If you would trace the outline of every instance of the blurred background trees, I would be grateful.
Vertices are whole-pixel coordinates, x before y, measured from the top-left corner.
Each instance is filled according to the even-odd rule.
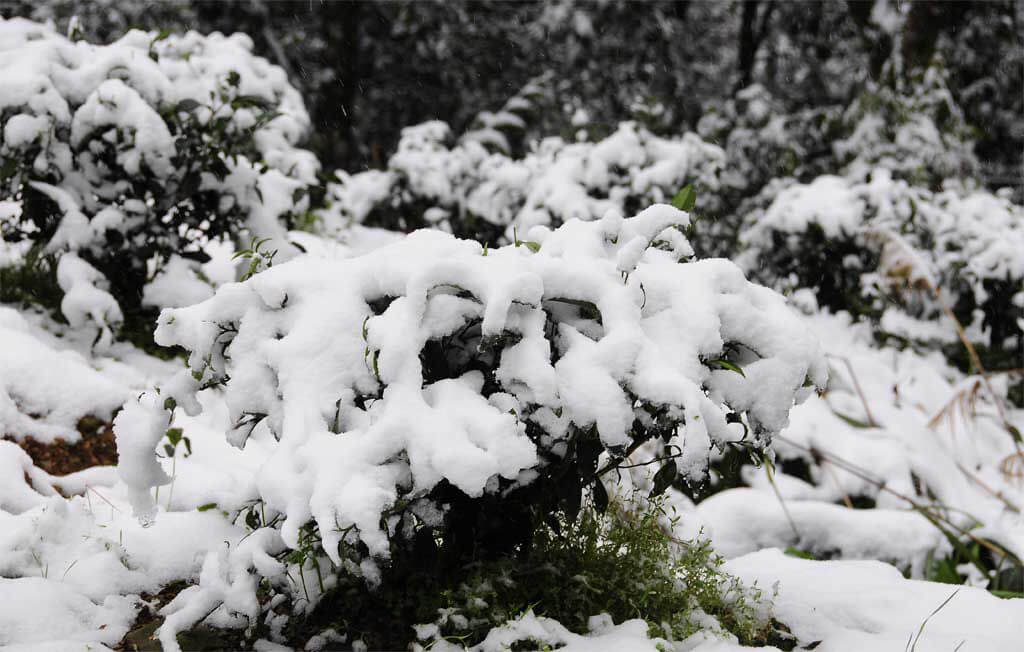
[[[573,116],[584,109],[592,134],[611,130],[621,119],[639,119],[654,132],[679,133],[693,128],[710,107],[720,106],[742,89],[758,83],[776,101],[772,111],[790,112],[830,106],[846,107],[872,84],[907,88],[923,69],[936,63],[944,68],[953,97],[976,134],[976,151],[987,186],[1016,185],[1019,196],[1024,135],[1024,49],[1021,36],[1024,4],[1016,2],[780,2],[773,0],[722,3],[601,1],[505,2],[430,1],[402,3],[295,1],[241,1],[59,0],[43,3],[17,0],[0,2],[0,14],[53,20],[63,30],[77,14],[77,28],[92,41],[115,40],[129,28],[247,32],[256,42],[256,52],[285,68],[306,100],[315,124],[312,147],[326,168],[355,170],[384,165],[404,126],[435,118],[444,119],[460,134],[481,110],[496,109],[534,76],[552,71],[551,110],[530,126],[542,135],[571,130]]]

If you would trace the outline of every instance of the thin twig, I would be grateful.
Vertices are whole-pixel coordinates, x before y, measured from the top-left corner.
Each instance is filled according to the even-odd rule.
[[[90,485],[86,485],[87,492],[90,491],[94,493],[101,499],[109,505],[113,509],[120,513],[122,511],[118,508],[110,501],[97,491]]]
[[[928,520],[941,521],[959,533],[1000,556],[1011,554],[1006,550],[977,536],[953,522],[948,518],[939,513],[932,512],[929,507],[906,495],[889,487],[884,481],[879,480],[857,465],[833,454],[811,447],[800,444],[781,435],[775,435],[777,439],[817,457],[825,460],[871,484],[880,490],[888,493],[908,503]],[[973,520],[980,523],[978,519],[972,516]],[[946,509],[950,508],[938,505]],[[966,514],[962,510],[956,510]]]
[[[854,371],[851,363],[848,357],[831,354],[828,356],[842,360],[847,368],[855,389],[863,405],[870,427],[878,427],[878,423],[874,418],[870,410],[869,405],[858,379]]]
[[[929,620],[941,610],[959,593],[960,589],[958,588],[932,612],[929,614],[921,624],[916,636],[913,641],[913,645],[909,647],[910,652],[916,652],[916,646]]]
[[[852,502],[846,492],[843,488],[834,469],[832,468],[831,463],[821,465],[830,475],[841,495],[844,503],[849,509],[854,509]]]
[[[800,540],[801,536],[793,519],[777,486],[773,476],[770,464],[766,461],[764,465],[768,479],[793,532],[798,541]]]
[[[987,391],[992,398],[1004,428],[1011,425],[1007,419],[1001,397],[995,392],[991,385],[988,372],[983,365],[975,348],[968,338],[965,330],[943,297],[940,288],[927,280],[927,284],[934,293],[939,304],[944,313],[952,320],[957,331],[959,338],[967,351],[972,364],[978,371]],[[1024,455],[1020,442],[1013,438],[1015,448],[1018,453]]]
[[[971,480],[992,496],[1004,503],[1008,509],[1015,513],[1020,514],[1022,509],[1005,497],[1001,491],[994,490],[985,483],[976,475],[967,470],[959,461],[955,463],[959,469]]]

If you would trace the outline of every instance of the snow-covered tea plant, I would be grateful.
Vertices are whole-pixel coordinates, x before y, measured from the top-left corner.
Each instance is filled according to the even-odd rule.
[[[812,177],[830,167],[825,161],[831,158],[828,143],[842,125],[836,108],[828,106],[789,111],[761,85],[755,84],[738,92],[734,98],[722,103],[709,106],[697,124],[697,131],[706,142],[721,143],[726,152],[728,164],[722,179],[724,191],[732,195],[733,202],[756,192],[772,179],[792,176],[800,178]]]
[[[853,176],[866,177],[874,168],[881,167],[891,170],[894,176],[937,191],[945,179],[975,177],[979,171],[979,163],[973,152],[976,131],[968,124],[947,83],[948,71],[941,60],[936,60],[927,68],[915,73],[912,79],[905,81],[893,73],[883,82],[872,84],[851,104],[842,117],[841,138],[831,143],[838,169],[844,168]]]
[[[315,602],[318,570],[329,561],[343,571],[378,583],[382,566],[415,548],[441,557],[443,566],[528,549],[536,521],[559,514],[574,520],[588,486],[601,504],[601,478],[647,441],[660,440],[667,454],[661,481],[702,481],[711,448],[735,443],[761,450],[786,423],[790,407],[824,383],[826,371],[819,349],[778,294],[746,281],[738,267],[725,260],[692,261],[692,250],[682,233],[689,215],[668,205],[656,205],[627,220],[613,210],[597,221],[570,220],[556,230],[535,226],[527,240],[494,249],[438,231],[419,231],[366,255],[338,261],[303,257],[226,286],[202,303],[161,313],[156,342],[188,349],[190,371],[125,407],[116,420],[121,477],[133,491],[135,508],[144,518],[152,515],[151,489],[168,481],[154,454],[176,406],[195,413],[199,387],[221,387],[234,425],[224,436],[240,448],[255,442],[275,449],[256,477],[246,520],[256,533],[225,559],[211,561],[200,585],[180,595],[164,627],[163,640],[224,604],[228,612],[256,618],[254,567],[276,587]],[[298,564],[304,588],[287,579],[279,559]]]
[[[427,225],[492,244],[514,241],[514,230],[523,233],[536,224],[554,228],[572,219],[597,220],[611,208],[628,215],[650,204],[669,201],[680,187],[690,183],[703,189],[718,189],[718,176],[724,164],[724,152],[690,132],[678,138],[661,138],[632,122],[622,123],[612,134],[597,142],[568,142],[557,135],[536,141],[523,156],[507,155],[506,138],[492,128],[478,128],[466,133],[453,146],[451,129],[444,122],[434,121],[403,129],[401,140],[385,171],[372,170],[351,175],[339,172],[337,182],[328,186],[328,208],[320,214],[327,232],[337,231],[351,222],[407,230]],[[518,96],[510,100],[511,107],[490,117],[486,124],[504,124],[516,121],[516,107],[528,108],[530,103]]]
[[[246,35],[181,35],[133,30],[109,45],[99,46],[64,38],[50,26],[14,18],[0,21],[0,75],[5,81],[0,103],[3,132],[0,148],[0,198],[14,205],[0,216],[0,230],[6,242],[29,244],[46,253],[62,253],[58,275],[64,295],[63,310],[68,320],[93,319],[104,330],[139,312],[144,303],[163,305],[161,292],[144,292],[144,285],[169,264],[183,274],[205,257],[201,245],[209,239],[231,236],[273,238],[285,258],[288,246],[283,240],[287,221],[305,210],[309,186],[316,183],[317,161],[312,154],[295,147],[310,129],[304,105],[281,69],[252,54],[252,41]]]
[[[952,343],[952,350],[961,351],[952,323],[944,328],[933,323],[949,308],[963,325],[975,325],[972,337],[987,347],[983,357],[995,368],[1012,368],[1024,353],[1024,244],[1024,209],[999,193],[953,186],[938,193],[894,178],[887,169],[876,169],[868,180],[826,175],[808,184],[791,184],[783,188],[765,211],[753,213],[741,237],[746,249],[742,263],[757,277],[783,291],[811,288],[819,305],[881,320],[881,329],[904,341]]]

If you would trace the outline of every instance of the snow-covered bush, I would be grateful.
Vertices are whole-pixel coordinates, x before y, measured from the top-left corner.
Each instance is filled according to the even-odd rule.
[[[0,147],[0,198],[17,208],[0,214],[0,230],[7,243],[29,242],[43,253],[65,253],[60,262],[75,260],[64,272],[68,285],[105,298],[111,309],[95,315],[103,329],[116,326],[122,314],[131,320],[144,306],[144,286],[168,265],[177,270],[204,260],[203,243],[226,236],[272,238],[283,259],[289,251],[284,239],[287,222],[306,209],[308,186],[315,183],[318,164],[313,155],[295,147],[310,129],[304,105],[281,69],[252,54],[248,36],[188,33],[184,35],[133,31],[105,47],[70,40],[54,32],[52,26],[15,19],[0,22],[0,72],[5,84],[0,103],[3,131]]]
[[[947,72],[943,63],[938,59],[907,83],[897,77],[885,83],[871,84],[843,114],[842,137],[831,143],[838,169],[842,167],[852,176],[864,179],[877,167],[889,168],[895,177],[907,180],[916,185],[938,190],[945,179],[976,177],[980,166],[973,152],[977,132],[968,125],[947,84]]]
[[[697,131],[705,141],[722,144],[729,163],[721,181],[728,192],[741,198],[754,194],[771,179],[785,177],[807,178],[815,176],[830,166],[821,159],[831,156],[827,143],[835,136],[841,124],[838,113],[833,107],[818,107],[789,111],[763,87],[755,84],[736,93],[735,97],[721,104],[708,106],[697,126]]]
[[[961,351],[951,323],[945,330],[912,325],[907,317],[923,321],[941,319],[945,304],[965,326],[975,324],[974,337],[983,334],[987,367],[1012,369],[1024,354],[1024,241],[1024,208],[1014,204],[1003,194],[951,185],[938,193],[895,178],[888,170],[878,168],[867,181],[825,174],[808,184],[781,183],[775,199],[766,210],[753,213],[740,239],[745,247],[741,262],[754,276],[788,293],[803,288],[813,289],[818,305],[880,320],[882,330],[902,340],[953,342],[952,350]]]
[[[282,567],[270,558],[298,552],[299,566],[330,562],[375,584],[383,564],[415,546],[426,546],[447,563],[464,563],[479,555],[509,554],[528,546],[537,520],[560,513],[574,520],[586,487],[602,493],[598,478],[647,441],[659,439],[672,454],[662,479],[702,480],[711,447],[737,441],[761,449],[786,422],[789,407],[825,381],[818,349],[777,294],[747,282],[738,268],[724,259],[688,262],[693,253],[681,230],[688,225],[688,214],[660,204],[626,220],[613,211],[596,221],[571,220],[556,230],[536,226],[525,240],[495,250],[436,231],[418,231],[397,243],[356,258],[332,261],[305,257],[267,270],[240,284],[227,284],[205,303],[162,312],[155,340],[189,349],[191,371],[126,407],[115,421],[123,480],[133,489],[136,509],[145,517],[152,507],[151,488],[168,481],[152,452],[166,432],[174,404],[191,413],[199,409],[193,394],[200,387],[221,386],[234,426],[225,436],[240,448],[253,438],[276,447],[255,481],[251,526],[261,533],[247,549],[236,550],[219,584],[200,586],[188,613],[203,615],[232,595],[230,609],[254,617],[255,597],[242,599],[252,563],[283,589]],[[195,622],[183,614],[174,626]]]
[[[568,142],[557,136],[536,141],[521,158],[505,154],[504,136],[491,129],[470,130],[453,147],[451,129],[443,122],[435,121],[403,129],[401,140],[385,171],[373,170],[351,175],[338,172],[338,182],[328,185],[328,209],[321,214],[327,232],[335,231],[352,222],[408,230],[428,225],[488,243],[512,242],[515,232],[524,233],[535,224],[556,227],[572,219],[597,220],[610,209],[629,214],[651,204],[670,200],[688,182],[703,189],[716,189],[724,158],[722,150],[689,132],[680,138],[660,138],[632,122],[622,123],[615,132],[598,142]],[[492,120],[513,121],[515,108],[529,104],[509,101],[514,105]]]

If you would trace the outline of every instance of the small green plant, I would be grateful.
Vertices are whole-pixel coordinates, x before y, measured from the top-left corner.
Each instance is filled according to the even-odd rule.
[[[254,237],[249,248],[236,252],[231,259],[238,259],[240,258],[249,262],[249,266],[241,280],[247,280],[264,269],[270,268],[273,264],[273,259],[277,253],[277,250],[267,251],[262,248],[271,238],[267,238],[259,239]]]
[[[37,306],[49,311],[58,321],[65,321],[59,310],[63,292],[59,286],[56,275],[57,263],[56,256],[43,253],[43,245],[37,244],[28,249],[23,259],[15,264],[0,268],[0,303],[18,304],[23,307]]]
[[[165,436],[166,442],[163,446],[163,451],[166,457],[172,460],[172,464],[171,481],[168,494],[167,503],[168,510],[171,509],[174,487],[176,476],[177,455],[175,454],[180,443],[184,449],[184,457],[190,457],[192,453],[192,447],[190,438],[183,435],[183,430],[178,427],[172,427],[167,430]],[[158,501],[159,495],[159,487],[156,488],[156,496]]]
[[[426,647],[442,639],[469,647],[481,642],[490,630],[529,612],[556,620],[572,631],[586,632],[591,616],[607,613],[616,623],[635,618],[647,620],[651,636],[680,641],[707,626],[702,614],[713,615],[722,629],[746,643],[763,643],[776,634],[767,613],[768,599],[759,589],[747,587],[721,569],[722,561],[705,541],[678,541],[666,533],[678,517],[666,510],[664,498],[649,499],[638,494],[625,501],[615,501],[604,511],[588,498],[575,521],[560,516],[535,523],[533,540],[510,555],[477,558],[457,568],[446,567],[424,539],[417,547],[418,565],[393,563],[377,588],[369,588],[362,579],[344,575],[310,618],[292,634],[297,640],[306,629],[329,625],[367,642],[371,648],[405,649],[418,631]]]

